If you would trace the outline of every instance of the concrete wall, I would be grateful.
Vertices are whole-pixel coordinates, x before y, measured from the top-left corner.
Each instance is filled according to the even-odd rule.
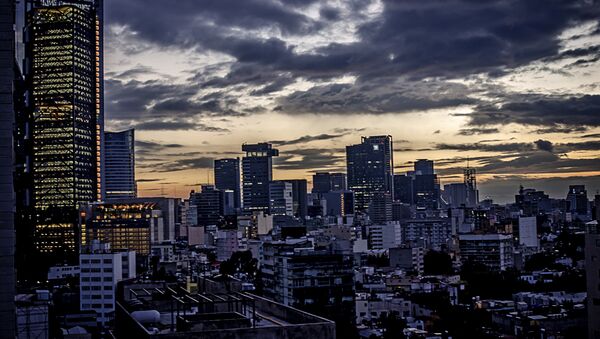
[[[0,332],[2,337],[14,337],[15,329],[15,308],[14,304],[15,286],[14,255],[15,251],[14,218],[15,201],[13,183],[13,127],[14,121],[13,88],[15,56],[14,51],[14,5],[12,0],[0,0],[0,267],[2,271],[0,278],[0,324]]]

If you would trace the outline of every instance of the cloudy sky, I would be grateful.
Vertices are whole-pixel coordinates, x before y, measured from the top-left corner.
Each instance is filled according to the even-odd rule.
[[[281,156],[275,161],[275,179],[308,178],[317,170],[345,171],[344,146],[359,142],[361,135],[391,134],[394,139],[396,173],[405,172],[416,158],[434,159],[443,184],[459,181],[466,162],[477,168],[481,195],[503,203],[511,199],[520,184],[545,190],[554,196],[565,197],[568,184],[586,183],[591,198],[600,187],[600,1],[574,1],[536,0],[492,1],[352,0],[334,1],[312,0],[105,0],[106,125],[108,130],[136,128],[139,194],[185,196],[200,183],[212,181],[212,159],[239,156],[242,142],[270,141],[278,146]]]

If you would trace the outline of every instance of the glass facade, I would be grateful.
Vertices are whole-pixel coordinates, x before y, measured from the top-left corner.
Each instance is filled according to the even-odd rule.
[[[35,210],[33,237],[35,249],[52,264],[66,261],[76,263],[78,248],[77,212],[80,204],[103,199],[102,174],[102,30],[101,3],[96,1],[55,1],[48,4],[28,3],[26,30],[26,58],[25,69],[29,96],[30,131],[28,137],[32,139],[31,155],[32,179],[31,200]]]

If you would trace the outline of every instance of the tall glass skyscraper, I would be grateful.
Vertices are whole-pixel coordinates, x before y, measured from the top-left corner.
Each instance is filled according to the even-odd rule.
[[[15,282],[14,257],[15,253],[14,222],[14,213],[15,205],[13,183],[13,125],[15,114],[13,96],[15,75],[14,28],[14,2],[10,0],[0,0],[0,143],[0,266],[2,270],[0,277],[0,332],[2,337],[15,338]]]
[[[352,145],[346,147],[347,167],[347,177],[348,189],[355,193],[355,206],[358,211],[366,211],[375,192],[389,193],[393,194],[393,152],[392,137],[389,135],[385,136],[378,136],[362,137],[360,144]]]
[[[135,144],[134,130],[130,129],[122,132],[104,132],[105,150],[105,182],[106,200],[128,198],[135,198],[137,195],[137,190],[135,178]]]
[[[32,139],[30,159],[31,169],[31,203],[34,209],[33,246],[39,255],[38,264],[42,266],[66,262],[76,264],[79,243],[78,220],[79,204],[104,199],[103,168],[103,61],[102,0],[60,0],[49,2],[30,0],[26,2],[25,47],[25,72],[28,95],[28,134],[24,137]]]
[[[231,190],[234,194],[234,206],[237,210],[241,208],[241,196],[240,173],[240,163],[239,158],[230,158],[228,159],[218,159],[214,161],[214,171],[215,187],[220,190]]]
[[[280,155],[277,149],[273,149],[271,144],[267,143],[259,143],[257,144],[243,144],[242,149],[246,154],[242,161],[243,185],[243,207],[245,212],[249,213],[255,211],[268,211],[270,206],[269,193],[269,184],[272,180],[272,157]]]

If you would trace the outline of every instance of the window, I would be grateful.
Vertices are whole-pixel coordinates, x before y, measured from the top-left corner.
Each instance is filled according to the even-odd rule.
[[[108,258],[103,260],[104,264],[112,264],[113,261],[112,258]]]
[[[104,277],[104,281],[107,282],[112,282],[113,280],[112,276],[108,276],[110,277]]]
[[[109,286],[104,286],[104,290],[113,290],[113,286],[111,285],[107,285]]]

